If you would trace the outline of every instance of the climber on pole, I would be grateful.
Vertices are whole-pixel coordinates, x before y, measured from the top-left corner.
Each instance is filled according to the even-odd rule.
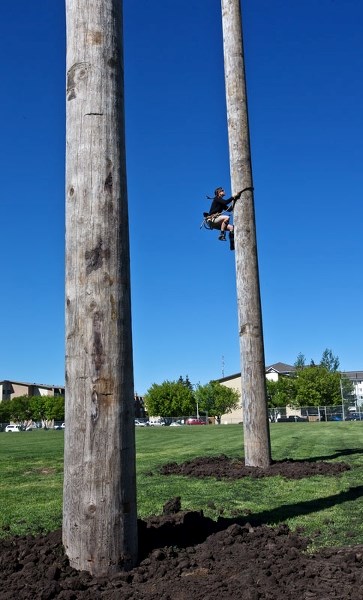
[[[230,216],[224,213],[224,211],[232,212],[235,202],[240,197],[241,192],[227,199],[224,199],[225,191],[222,187],[217,187],[214,193],[215,194],[211,204],[209,212],[206,217],[206,222],[211,229],[220,229],[220,234],[218,239],[222,241],[226,241],[226,231],[229,231],[229,237],[231,250],[234,250],[234,228],[232,224],[230,224]]]
[[[237,201],[245,191],[252,191],[253,187],[247,187],[228,199],[224,199],[225,193],[224,189],[221,187],[217,187],[214,193],[214,197],[207,196],[208,199],[212,200],[209,212],[204,212],[201,227],[211,230],[215,229],[220,230],[219,240],[226,241],[226,231],[229,231],[230,250],[234,250],[234,227],[230,222],[230,216],[224,213],[227,212],[232,212]]]

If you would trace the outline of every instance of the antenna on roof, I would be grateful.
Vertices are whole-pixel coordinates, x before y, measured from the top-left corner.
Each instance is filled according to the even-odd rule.
[[[224,357],[222,354],[222,376],[223,378],[225,373],[224,370],[225,364]]]

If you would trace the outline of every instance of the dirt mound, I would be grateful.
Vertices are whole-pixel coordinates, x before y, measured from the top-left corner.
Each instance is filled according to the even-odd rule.
[[[309,542],[300,532],[291,532],[285,524],[272,529],[265,524],[255,526],[252,516],[235,519],[219,518],[216,522],[204,516],[202,512],[182,512],[180,496],[165,503],[163,514],[138,522],[139,542],[139,565],[129,572],[102,578],[93,578],[88,573],[76,571],[70,567],[62,546],[60,530],[43,536],[14,537],[0,541],[0,600],[153,600],[286,600],[361,600],[363,581],[363,546],[340,549],[325,549],[319,553],[309,554],[305,552]],[[168,465],[164,468],[166,473],[176,472],[200,477],[209,476],[228,477],[281,475],[294,478],[318,474],[334,475],[350,467],[341,463],[329,463],[286,461],[274,464],[264,471],[248,468],[241,462],[223,456],[212,459],[197,459],[183,465]]]
[[[270,600],[289,599],[320,600],[338,598],[342,600],[361,600],[363,580],[363,547],[327,550],[311,555],[304,553],[309,540],[291,531],[284,524],[277,528],[244,526],[234,522],[224,529],[224,521],[214,522],[197,512],[180,512],[174,515],[163,515],[139,523],[141,563],[131,571],[106,578],[92,578],[88,573],[74,571],[69,565],[62,548],[60,531],[37,537],[19,537],[0,541],[0,600],[52,600],[100,600],[210,600]]]
[[[239,459],[232,459],[224,455],[220,455],[215,457],[199,457],[181,464],[174,462],[168,463],[161,468],[160,472],[165,475],[175,474],[201,478],[208,477],[215,477],[218,479],[237,479],[249,476],[256,478],[275,476],[279,475],[286,478],[293,479],[299,479],[315,475],[326,475],[335,476],[351,468],[347,463],[339,462],[309,461],[297,461],[293,460],[275,461],[266,469],[254,467],[245,466],[244,461]]]

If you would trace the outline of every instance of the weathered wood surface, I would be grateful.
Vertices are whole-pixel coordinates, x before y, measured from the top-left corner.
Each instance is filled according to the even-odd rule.
[[[238,315],[241,361],[241,376],[245,457],[246,465],[264,467],[270,464],[271,456],[268,419],[261,305],[260,294],[253,191],[246,191],[236,203],[234,211],[236,268]],[[247,187],[253,187],[249,131],[245,67],[244,62],[240,0],[221,0],[222,14],[224,58],[230,164],[233,194]]]
[[[132,340],[131,328],[130,270],[124,120],[122,26],[122,0],[66,0],[67,45],[66,138],[66,405],[63,540],[72,567],[99,575],[129,568],[135,563],[137,555],[137,537]]]

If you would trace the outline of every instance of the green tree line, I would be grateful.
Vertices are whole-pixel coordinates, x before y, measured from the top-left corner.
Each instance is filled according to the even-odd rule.
[[[11,421],[18,423],[37,422],[41,422],[44,424],[54,420],[64,421],[64,398],[61,396],[20,396],[0,403],[0,422],[4,423]]]
[[[211,381],[205,385],[199,385],[193,386],[189,380],[188,376],[184,379],[181,375],[178,381],[165,381],[160,384],[154,383],[148,390],[144,398],[145,405],[149,416],[174,417],[190,416],[200,414],[208,414],[208,416],[215,417],[219,422],[221,415],[231,412],[238,407],[240,400],[240,396],[238,392],[232,389],[226,387],[215,381]]]
[[[299,407],[306,406],[329,406],[340,405],[343,401],[348,404],[353,398],[353,383],[339,371],[339,359],[327,348],[323,353],[320,363],[316,365],[313,360],[307,366],[304,355],[299,354],[295,363],[296,373],[284,377],[280,377],[278,381],[267,381],[267,390],[269,407],[282,407],[288,405]]]
[[[304,355],[300,353],[295,362],[295,372],[287,376],[281,377],[276,381],[266,380],[268,403],[269,408],[291,405],[297,407],[306,406],[329,406],[340,405],[343,399],[346,404],[350,404],[354,398],[352,382],[339,371],[339,358],[333,354],[332,350],[325,349],[318,365],[312,359],[308,365]],[[230,412],[240,405],[240,394],[214,380],[205,385],[193,385],[189,380],[188,376],[184,379],[181,375],[177,381],[165,381],[160,384],[154,383],[147,392],[144,398],[146,408],[149,416],[178,417],[206,413],[210,416],[214,416],[218,421],[222,415]]]

